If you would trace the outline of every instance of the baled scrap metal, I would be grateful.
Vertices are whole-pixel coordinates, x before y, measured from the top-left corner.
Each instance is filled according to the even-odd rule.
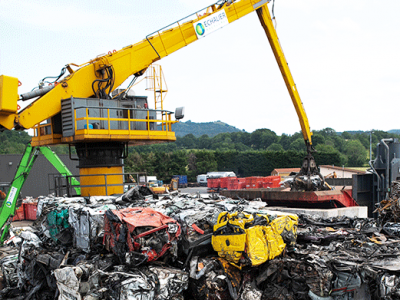
[[[1,259],[0,262],[2,274],[5,282],[5,286],[8,287],[16,287],[18,282],[17,270],[18,258],[19,254],[12,254],[14,255],[7,256]]]
[[[38,210],[38,222],[41,222],[42,230],[47,237],[52,238],[54,242],[67,246],[73,243],[73,246],[86,252],[90,252],[92,247],[97,244],[102,244],[101,239],[98,243],[97,239],[102,238],[104,217],[104,214],[107,209],[117,209],[113,203],[117,197],[107,197],[73,198],[47,197],[39,199]]]
[[[56,237],[62,230],[67,228],[71,226],[68,222],[69,214],[68,208],[65,208],[60,210],[56,209],[52,211],[47,214],[47,220],[48,230],[51,237],[52,238],[56,241],[57,241],[57,237]]]
[[[81,249],[85,252],[89,252],[95,244],[99,244],[102,242],[96,243],[96,240],[102,238],[103,233],[104,221],[104,216],[105,212],[109,209],[116,209],[116,206],[112,204],[106,204],[102,205],[89,207],[71,207],[69,210],[69,216],[68,221],[71,226],[74,230],[73,243],[76,248]]]
[[[291,247],[295,244],[297,233],[297,215],[289,215],[279,216],[270,221],[268,214],[250,214],[243,212],[236,212],[232,213],[224,212],[218,216],[217,224],[214,227],[214,232],[212,236],[212,245],[215,251],[217,251],[219,256],[223,257],[233,264],[241,268],[243,266],[257,266],[280,255],[286,247],[288,243]]]
[[[79,292],[80,282],[80,278],[82,275],[82,270],[78,267],[64,267],[66,268],[58,269],[54,270],[55,278],[57,282],[57,286],[60,293],[58,300],[68,300],[72,299],[77,300],[81,300],[82,298]]]
[[[239,292],[242,279],[239,269],[233,266],[225,259],[218,257],[210,257],[202,258],[195,256],[190,260],[190,274],[189,287],[186,298],[198,300],[205,299],[238,299]]]
[[[182,225],[182,240],[181,245],[184,252],[188,254],[189,249],[197,248],[200,251],[204,250],[207,251],[206,247],[202,246],[211,245],[211,237],[210,235],[213,231],[213,227],[215,224],[218,216],[222,209],[213,205],[207,205],[195,199],[186,199],[177,202],[175,207],[179,207],[181,209],[173,211],[170,215]]]
[[[114,223],[120,226],[116,233],[122,238],[116,240],[116,248],[122,250],[125,261],[99,247],[90,247],[90,252],[77,245],[60,245],[59,241],[48,243],[41,231],[37,235],[43,242],[38,244],[34,237],[20,238],[21,257],[16,264],[4,264],[10,277],[18,280],[0,292],[0,299],[20,298],[43,299],[55,299],[56,294],[61,295],[62,280],[56,281],[55,269],[82,268],[82,276],[76,276],[79,282],[78,294],[83,300],[118,299],[202,299],[332,299],[336,300],[353,299],[398,299],[400,267],[400,238],[386,233],[374,220],[341,218],[324,219],[313,216],[300,216],[298,220],[287,215],[279,213],[275,216],[269,212],[257,201],[235,200],[219,198],[203,198],[199,195],[178,195],[163,196],[159,201],[148,196],[143,200],[129,202],[128,206],[144,205],[156,212],[151,218],[161,213],[181,225],[183,236],[195,244],[208,234],[215,225],[233,227],[232,233],[246,234],[237,245],[241,251],[232,251],[232,258],[240,257],[236,265],[212,252],[209,256],[181,251],[181,255],[174,260],[171,254],[172,247],[165,252],[162,259],[143,262],[130,254],[135,253],[142,255],[153,249],[158,253],[168,241],[167,228],[143,236],[139,235],[159,227],[147,226],[152,223],[146,221],[130,233],[124,217],[134,216],[138,213],[113,214]],[[89,221],[92,211],[104,204],[96,205],[88,199],[83,202],[74,203],[71,199],[63,199],[60,205],[50,201],[41,208],[45,215],[56,209],[60,211],[67,206],[69,210],[68,222],[74,235],[77,230],[70,220],[70,216],[81,210]],[[226,241],[236,243],[235,237],[215,234],[225,252]],[[135,251],[129,252],[128,238],[141,246]],[[170,244],[184,248],[183,243],[175,234],[175,240]],[[96,225],[96,231],[92,237],[101,237],[101,225]],[[225,217],[218,220],[221,212],[225,212]],[[134,267],[139,260],[144,266]],[[186,268],[190,268],[190,276],[185,272]],[[160,278],[165,278],[163,287]],[[388,223],[387,228],[396,227]],[[203,248],[204,244],[200,243],[199,249]],[[297,232],[299,236],[295,244]],[[19,236],[22,231],[16,231]]]
[[[138,265],[145,262],[155,260],[164,255],[172,246],[177,253],[177,240],[181,233],[181,226],[177,221],[150,208],[131,207],[119,210],[108,210],[105,215],[105,220],[103,244],[124,261],[126,252],[137,253],[135,259],[139,259],[138,263],[131,260],[133,264]]]
[[[187,290],[189,282],[189,275],[187,272],[174,268],[167,267],[163,266],[154,265],[150,265],[148,268],[150,272],[154,273],[157,276],[159,287],[156,294],[155,300],[167,300],[171,299],[178,300],[184,299],[182,295],[183,291]]]
[[[296,259],[285,257],[270,261],[260,267],[260,272],[256,279],[257,286],[263,291],[263,299],[279,299],[283,298],[290,299],[309,299],[308,296],[309,291],[320,296],[329,296],[333,274],[334,273],[329,273],[328,278],[321,268],[315,267],[318,266],[305,260]]]

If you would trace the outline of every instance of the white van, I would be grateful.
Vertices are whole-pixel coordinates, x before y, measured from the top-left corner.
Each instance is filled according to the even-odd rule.
[[[197,176],[197,183],[201,186],[207,186],[207,175],[205,174],[201,174]]]

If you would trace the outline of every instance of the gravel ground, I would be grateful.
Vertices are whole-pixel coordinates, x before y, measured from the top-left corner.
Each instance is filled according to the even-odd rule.
[[[200,194],[206,194],[207,192],[207,187],[190,187],[186,188],[183,188],[178,190],[182,193],[187,193],[194,194],[198,192],[200,192]]]

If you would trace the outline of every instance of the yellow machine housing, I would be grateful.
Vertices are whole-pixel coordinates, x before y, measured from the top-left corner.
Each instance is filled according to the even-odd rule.
[[[123,172],[122,167],[95,167],[93,168],[81,168],[80,171],[81,195],[85,197],[87,196],[100,195],[106,195],[121,194],[124,192],[123,187],[120,183],[123,182],[123,176],[121,175]]]

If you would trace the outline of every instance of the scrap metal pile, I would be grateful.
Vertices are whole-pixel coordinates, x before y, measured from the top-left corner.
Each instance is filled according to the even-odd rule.
[[[287,214],[267,210],[264,202],[258,201],[234,200],[212,195],[169,194],[156,197],[146,188],[133,188],[121,197],[64,198],[42,197],[38,199],[38,218],[33,228],[12,228],[8,246],[14,245],[16,254],[5,256],[0,262],[3,274],[3,288],[0,292],[0,299],[82,299],[87,300],[112,299],[306,299],[400,299],[400,239],[384,233],[373,219],[354,219],[344,218],[324,220],[312,216]]]

